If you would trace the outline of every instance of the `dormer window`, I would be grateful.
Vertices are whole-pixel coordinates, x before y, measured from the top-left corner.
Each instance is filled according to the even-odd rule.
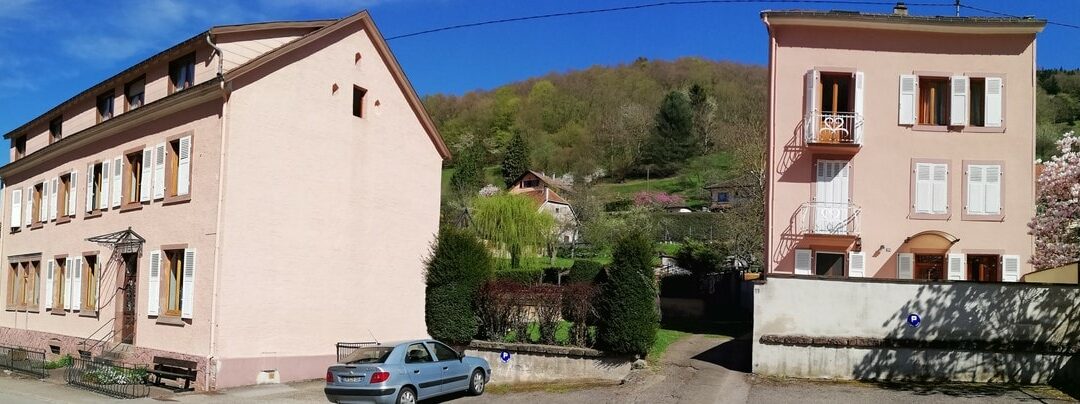
[[[114,111],[114,93],[112,91],[98,96],[97,101],[97,123],[100,123],[112,118]]]
[[[145,101],[145,77],[141,77],[133,81],[132,81],[125,85],[125,111],[133,110],[142,106]]]
[[[192,87],[194,85],[195,63],[195,54],[192,53],[171,62],[169,66],[170,88],[170,94]]]
[[[50,143],[56,142],[62,139],[62,117],[57,117],[50,121],[49,126],[49,130],[50,138],[49,136]]]
[[[14,145],[15,153],[13,159],[20,159],[26,155],[26,135],[22,135],[13,139],[12,141]]]

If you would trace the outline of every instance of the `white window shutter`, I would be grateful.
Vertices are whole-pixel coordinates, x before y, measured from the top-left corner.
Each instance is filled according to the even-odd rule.
[[[897,253],[897,279],[913,279],[914,254],[910,253]]]
[[[948,271],[948,280],[965,280],[965,268],[966,256],[963,254],[948,254],[947,273]]]
[[[45,301],[45,309],[48,310],[52,308],[53,298],[53,294],[54,274],[56,265],[55,260],[48,260],[46,275],[46,280],[43,286],[43,298]]]
[[[152,149],[143,149],[140,186],[140,202],[147,202],[151,201],[152,193],[152,176],[153,170]]]
[[[55,221],[59,215],[57,211],[58,207],[58,202],[57,204],[59,182],[58,177],[54,177],[51,182],[50,188],[49,201],[49,219]]]
[[[148,316],[158,316],[159,314],[161,289],[160,286],[161,259],[161,253],[158,249],[150,252],[150,273],[148,285]]]
[[[101,180],[101,187],[97,203],[98,208],[102,210],[107,210],[111,205],[110,201],[111,193],[111,169],[110,162],[106,160],[102,163]]]
[[[25,190],[26,200],[24,210],[24,225],[28,227],[32,225],[34,218],[32,217],[33,195],[33,188],[28,186]]]
[[[1001,213],[1001,200],[1002,194],[1001,190],[1002,170],[1000,165],[986,165],[984,168],[984,191],[986,196],[985,203],[985,213],[995,215]]]
[[[794,273],[797,275],[811,275],[812,271],[811,267],[812,263],[811,258],[812,254],[811,250],[805,249],[795,249],[795,266]]]
[[[88,214],[94,210],[93,185],[95,176],[93,164],[89,164],[87,170],[87,183],[85,199],[85,210]]]
[[[865,252],[849,252],[849,277],[865,277]]]
[[[188,135],[179,139],[179,150],[177,172],[176,176],[177,180],[177,186],[176,195],[188,195],[190,190],[191,156],[191,142],[192,138]]]
[[[111,196],[113,208],[117,208],[121,205],[122,195],[122,165],[123,157],[118,157],[113,160],[112,192]]]
[[[23,193],[21,189],[14,189],[11,193],[11,211],[9,227],[21,227],[22,217],[22,197]]]
[[[166,151],[165,144],[163,143],[156,146],[154,150],[154,167],[153,190],[153,199],[155,200],[164,198],[165,194],[165,169]]]
[[[82,304],[81,288],[82,288],[81,282],[82,276],[82,257],[77,257],[72,260],[73,265],[69,270],[73,273],[72,292],[72,302],[71,311],[80,311]]]
[[[932,169],[932,164],[922,163],[917,163],[915,171],[916,193],[914,206],[917,213],[931,213],[933,206],[933,192]]]
[[[77,190],[78,178],[78,174],[76,170],[73,170],[70,174],[68,194],[68,200],[66,208],[66,215],[73,217],[76,215]]]
[[[857,143],[861,143],[863,134],[864,93],[865,79],[863,72],[856,72],[854,75],[855,88],[854,97],[854,110],[855,116],[853,137]]]
[[[804,111],[804,136],[807,142],[813,141],[816,137],[818,117],[816,116],[819,111],[817,92],[817,85],[820,81],[820,73],[816,70],[810,70],[805,74],[804,93],[805,110]]]
[[[72,287],[73,259],[69,257],[65,259],[65,280],[63,300],[65,309],[69,310],[73,307],[72,296]]]
[[[986,127],[1001,127],[1003,115],[1002,105],[1003,93],[1003,82],[1002,78],[996,77],[987,77],[985,80],[985,121],[984,123]]]
[[[194,247],[184,250],[183,287],[181,304],[182,318],[189,319],[193,318],[194,302],[194,290],[196,262],[196,255]]]
[[[933,213],[947,213],[948,209],[948,185],[947,181],[948,177],[948,166],[944,164],[933,164]]]
[[[40,183],[42,189],[40,198],[38,202],[38,215],[37,220],[40,222],[46,222],[48,215],[48,210],[47,206],[49,191],[49,181],[44,181]]]
[[[969,165],[967,169],[967,212],[970,214],[985,214],[985,202],[986,198],[985,185],[985,171],[984,166],[978,165]]]
[[[917,76],[913,75],[899,75],[899,119],[898,123],[901,125],[913,125],[917,122],[916,105],[916,99],[918,80]]]
[[[951,76],[950,125],[957,126],[967,126],[967,117],[969,86],[969,78],[965,76]]]
[[[1020,273],[1020,257],[1017,255],[1002,255],[1002,261],[1003,265],[1002,278],[1002,282],[1017,282],[1020,278],[1019,271]]]

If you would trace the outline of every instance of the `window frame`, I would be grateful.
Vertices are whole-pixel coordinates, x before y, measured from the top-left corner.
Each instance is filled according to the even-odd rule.
[[[180,320],[183,312],[183,283],[184,285],[183,273],[184,257],[186,246],[163,246],[161,250],[161,263],[160,278],[159,282],[161,287],[160,304],[158,319],[166,318],[176,320]],[[174,273],[175,271],[176,294],[175,298],[176,304],[175,312],[169,306],[172,295],[171,285],[174,280]]]
[[[92,210],[84,214],[84,219],[88,219],[97,217],[101,215],[105,209],[103,209],[103,198],[106,197],[103,193],[103,176],[105,171],[103,164],[107,160],[95,160],[91,165],[91,172],[86,173],[87,176],[94,172],[94,182],[88,185],[83,198],[92,197]],[[82,209],[85,210],[85,205]],[[79,212],[77,207],[76,212]],[[85,199],[82,201],[85,203]]]
[[[96,117],[96,123],[98,124],[110,120],[116,116],[115,101],[115,90],[111,89],[97,96],[95,105]],[[108,116],[105,115],[102,109],[104,101],[108,107]]]
[[[948,130],[950,121],[951,105],[951,80],[952,74],[940,72],[915,72],[917,79],[916,92],[915,96],[916,104],[916,120],[915,127],[921,129],[944,130]],[[941,108],[942,120],[946,124],[924,123],[923,121],[925,117],[922,111],[924,91],[924,80],[945,81],[945,88],[949,90],[945,96],[944,106]]]
[[[44,181],[33,184],[31,188],[33,193],[32,199],[31,216],[31,229],[41,228],[46,223],[41,220],[41,209],[47,209],[47,202],[48,196],[45,192],[46,181]]]
[[[142,156],[146,145],[142,145],[127,150],[123,153],[122,160],[123,169],[121,185],[122,189],[121,194],[121,212],[132,210],[141,209],[142,205],[140,195],[142,179]]]
[[[1001,125],[998,127],[974,126],[970,124],[971,105],[970,96],[968,100],[969,104],[968,108],[969,120],[969,124],[963,128],[962,132],[977,133],[1004,133],[1007,126],[1007,113],[1008,109],[1007,100],[1007,85],[1008,81],[1006,73],[963,72],[962,75],[969,77],[969,83],[971,79],[977,79],[985,81],[988,78],[996,78],[1000,79],[1002,83],[1001,92]],[[969,84],[969,94],[970,90],[974,86]],[[985,102],[985,93],[984,95],[984,104]],[[984,126],[985,124],[985,115],[984,117]]]
[[[1006,190],[1005,186],[1006,180],[1006,168],[1004,160],[963,160],[962,165],[963,171],[961,175],[963,179],[961,183],[962,188],[961,193],[964,202],[961,212],[961,220],[966,221],[986,221],[999,222],[1004,220],[1005,216],[1005,202]],[[967,209],[968,193],[968,168],[973,165],[994,165],[999,166],[1001,176],[999,186],[999,199],[1000,209],[998,214],[978,214],[968,213]]]
[[[947,159],[936,159],[914,158],[911,159],[909,175],[910,179],[909,196],[909,211],[908,218],[918,220],[950,220],[953,209],[952,192],[953,181],[951,179],[953,172],[951,161]],[[944,213],[931,213],[919,212],[916,210],[917,200],[917,164],[944,164],[946,167],[946,208]]]
[[[359,86],[355,85],[353,86],[352,105],[352,115],[357,118],[364,118],[364,107],[366,96],[368,90]]]
[[[7,295],[5,310],[10,311],[39,312],[40,300],[40,257],[36,260],[28,259],[8,262],[8,278],[6,287]]]
[[[169,204],[180,203],[190,201],[192,192],[192,171],[194,156],[194,131],[187,131],[167,138],[165,143],[166,147],[165,170],[165,197],[162,204]],[[188,193],[184,195],[177,195],[178,192],[180,140],[185,137],[190,137],[189,146],[188,179]]]
[[[195,76],[196,52],[194,51],[170,61],[168,68],[168,94],[173,94],[177,92],[185,90],[195,86]],[[182,87],[178,87],[179,73],[178,69],[182,67],[186,68],[190,64],[190,74],[187,78],[186,85]]]
[[[56,224],[68,223],[72,217],[67,214],[71,183],[71,171],[60,174],[57,178],[57,200]]]
[[[101,274],[97,251],[90,251],[82,253],[82,268],[77,269],[81,272],[80,289],[80,301],[78,304],[80,308],[80,316],[96,317],[98,308],[97,305],[99,287]],[[90,265],[90,259],[93,259],[95,265]]]
[[[124,112],[128,112],[139,108],[146,104],[146,99],[145,95],[146,91],[146,76],[142,75],[128,82],[124,86],[124,92],[123,96],[124,102]],[[133,85],[141,81],[144,88],[140,94],[140,104],[136,106],[132,107],[131,102],[131,96],[130,92]]]
[[[53,295],[48,297],[53,301],[51,309],[52,314],[65,315],[66,312],[72,308],[66,307],[66,301],[65,286],[67,281],[66,276],[68,269],[66,264],[68,255],[65,254],[61,255],[57,255],[53,257],[54,263]]]

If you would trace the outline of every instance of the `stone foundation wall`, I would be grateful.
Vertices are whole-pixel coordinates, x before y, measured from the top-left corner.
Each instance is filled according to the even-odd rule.
[[[467,355],[481,357],[488,361],[492,370],[491,383],[497,384],[565,380],[581,380],[585,379],[621,381],[629,374],[634,358],[623,356],[606,356],[603,352],[586,348],[525,344],[509,344],[480,341],[473,341],[465,351]],[[501,357],[502,352],[510,353],[510,359],[504,362]]]

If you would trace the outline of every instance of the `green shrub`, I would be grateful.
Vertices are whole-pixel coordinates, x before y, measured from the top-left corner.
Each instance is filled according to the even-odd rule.
[[[505,269],[501,270],[495,271],[494,276],[496,280],[513,282],[521,284],[532,284],[541,283],[544,273],[544,269]]]
[[[589,260],[576,260],[570,270],[569,274],[563,278],[564,283],[594,282],[603,268],[601,264],[595,261]]]
[[[486,247],[471,233],[451,227],[443,227],[440,231],[434,246],[432,254],[427,261],[426,274],[426,297],[425,314],[428,333],[434,338],[452,343],[467,343],[476,336],[479,325],[474,303],[477,291],[482,284],[491,278],[493,271],[493,261]]]
[[[543,268],[542,283],[551,284],[560,284],[560,273],[567,270],[564,268],[553,267]]]
[[[657,292],[652,265],[654,246],[647,234],[642,231],[633,231],[626,234],[617,241],[613,253],[613,262],[608,268],[605,282],[601,285],[598,307],[597,342],[601,349],[614,353],[635,354],[645,354],[656,338],[656,333],[659,328],[659,315],[656,305]]]
[[[54,360],[45,362],[45,369],[54,369],[67,367],[71,366],[72,362],[72,357],[68,354],[66,354],[61,357]]]

